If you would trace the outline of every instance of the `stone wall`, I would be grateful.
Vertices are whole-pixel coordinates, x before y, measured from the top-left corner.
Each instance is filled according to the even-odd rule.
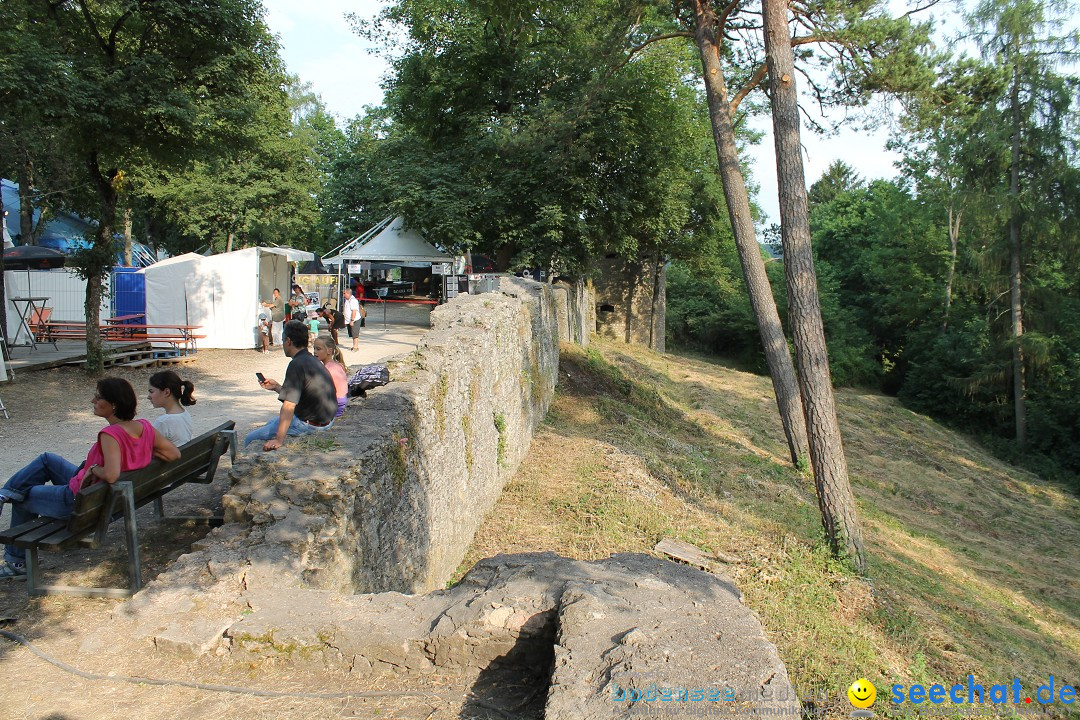
[[[555,299],[560,341],[587,347],[590,335],[596,331],[595,296],[591,285],[580,279],[573,282],[559,281],[552,285]]]
[[[417,593],[444,586],[461,561],[473,534],[528,450],[535,426],[542,420],[552,400],[556,380],[559,336],[554,295],[550,286],[504,276],[500,293],[461,297],[432,311],[432,328],[413,353],[390,361],[392,383],[352,402],[342,419],[326,432],[293,441],[286,453],[248,453],[231,471],[234,486],[224,499],[227,522],[248,524],[248,542],[281,571],[308,587],[354,592],[395,591]]]
[[[631,344],[643,345],[659,352],[665,352],[666,312],[666,275],[665,262],[663,257],[629,262],[617,258],[608,258],[597,261],[598,276],[594,281],[597,334]]]

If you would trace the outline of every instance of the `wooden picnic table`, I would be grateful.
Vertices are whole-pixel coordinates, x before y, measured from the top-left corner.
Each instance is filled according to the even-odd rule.
[[[181,354],[190,354],[197,351],[197,340],[207,336],[195,333],[203,326],[195,325],[167,324],[105,324],[98,327],[103,339],[116,341],[131,340],[142,340],[172,344]],[[85,323],[73,322],[50,322],[43,325],[42,340],[51,342],[57,339],[85,339],[86,329]]]
[[[202,325],[160,324],[125,324],[109,326],[111,336],[125,338],[145,340],[153,342],[166,342],[175,346],[179,351],[183,345],[184,354],[197,352],[197,339],[205,338],[205,335],[195,333],[195,331],[201,329]]]
[[[114,325],[129,324],[133,321],[141,320],[145,319],[145,314],[141,313],[137,313],[135,314],[131,314],[106,318],[104,323]]]

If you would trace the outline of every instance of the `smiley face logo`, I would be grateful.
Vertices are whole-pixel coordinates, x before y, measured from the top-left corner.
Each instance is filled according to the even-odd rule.
[[[847,693],[849,700],[854,707],[862,709],[870,707],[874,702],[876,698],[876,689],[873,684],[864,678],[860,678],[853,683],[849,688]]]

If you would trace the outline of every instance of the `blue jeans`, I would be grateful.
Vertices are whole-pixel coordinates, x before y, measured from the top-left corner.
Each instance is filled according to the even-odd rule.
[[[244,441],[244,447],[255,441],[265,442],[276,437],[279,420],[279,416],[275,418],[263,426],[248,433]],[[323,431],[333,426],[333,420],[327,426],[317,426],[309,424],[297,418],[294,413],[291,423],[287,432],[287,436],[300,436]]]
[[[56,454],[43,453],[21,470],[14,474],[3,487],[3,495],[8,498],[12,509],[11,525],[15,526],[29,521],[39,516],[63,519],[70,516],[73,508],[74,496],[67,484],[78,471],[78,467]],[[25,550],[7,544],[3,558],[9,562],[23,563],[25,559]]]

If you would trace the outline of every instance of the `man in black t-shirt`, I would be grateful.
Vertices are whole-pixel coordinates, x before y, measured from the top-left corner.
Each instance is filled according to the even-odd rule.
[[[308,352],[309,331],[306,325],[298,321],[288,321],[283,328],[282,349],[291,360],[283,384],[268,378],[260,382],[264,389],[278,392],[282,406],[278,417],[248,434],[244,442],[245,446],[257,440],[264,441],[263,449],[268,452],[282,447],[287,436],[298,436],[327,429],[332,426],[337,407],[337,399],[332,377],[322,363]]]

